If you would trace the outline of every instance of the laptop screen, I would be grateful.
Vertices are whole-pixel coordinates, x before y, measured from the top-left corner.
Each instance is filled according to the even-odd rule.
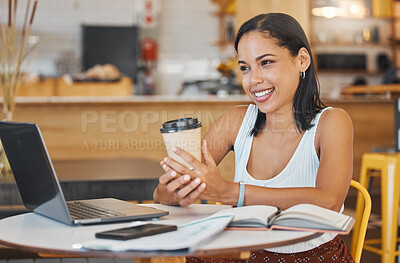
[[[0,122],[0,138],[3,145],[17,184],[20,192],[21,197],[26,207],[33,210],[46,202],[55,198],[58,193],[56,189],[58,189],[57,183],[51,173],[52,169],[46,154],[39,134],[35,124],[23,123],[18,123]]]

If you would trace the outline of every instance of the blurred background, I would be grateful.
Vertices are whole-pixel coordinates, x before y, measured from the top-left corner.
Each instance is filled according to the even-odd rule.
[[[242,92],[233,79],[236,65],[232,42],[236,31],[243,22],[254,15],[264,12],[277,11],[289,13],[299,20],[308,36],[319,66],[319,74],[322,94],[335,96],[343,86],[357,84],[378,84],[384,82],[384,74],[391,63],[396,61],[397,48],[393,46],[399,29],[392,18],[398,14],[396,1],[350,0],[334,0],[268,1],[252,0],[247,2],[240,0],[122,0],[115,1],[94,0],[41,0],[37,10],[31,38],[40,42],[36,57],[29,68],[29,72],[39,74],[42,79],[47,77],[58,78],[67,74],[77,81],[85,81],[85,76],[81,74],[96,65],[113,64],[118,71],[132,79],[132,94],[187,94],[206,93],[233,94]],[[0,17],[7,17],[7,1],[0,1]],[[24,8],[19,8],[18,12],[23,12]]]
[[[158,163],[167,155],[159,128],[162,123],[172,119],[196,116],[202,123],[203,135],[226,110],[239,104],[250,104],[250,99],[242,92],[233,43],[235,33],[242,23],[260,13],[283,12],[294,16],[300,23],[308,36],[316,63],[322,99],[327,106],[342,108],[351,116],[354,126],[354,168],[353,179],[359,180],[362,155],[372,151],[400,151],[400,112],[396,103],[400,95],[399,51],[400,29],[400,1],[392,0],[56,0],[39,0],[31,33],[26,45],[35,47],[32,60],[27,60],[22,69],[23,80],[18,87],[15,110],[2,109],[8,120],[37,123],[40,127],[50,155],[67,200],[87,198],[112,197],[141,202],[150,202],[159,177],[163,172]],[[4,173],[7,162],[0,156],[0,218],[25,211],[11,172]],[[369,226],[368,234],[375,237],[380,235],[380,180],[374,180],[369,189],[373,199],[373,221]],[[232,181],[234,174],[234,155],[231,151],[218,166],[224,178]],[[21,32],[26,0],[19,0],[16,31]],[[0,0],[0,25],[7,25],[8,1]],[[356,192],[350,191],[346,202],[347,214],[354,214]],[[0,246],[0,258],[33,256],[6,250]],[[366,251],[362,262],[380,262],[380,255]],[[346,245],[350,245],[351,236],[345,236]],[[0,155],[4,156],[1,146]]]

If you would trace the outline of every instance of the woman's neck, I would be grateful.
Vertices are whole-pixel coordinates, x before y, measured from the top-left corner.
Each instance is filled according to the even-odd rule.
[[[266,131],[270,132],[285,133],[289,133],[294,132],[298,133],[297,129],[296,124],[292,110],[288,111],[287,109],[286,111],[282,111],[266,114],[266,124],[264,128]]]

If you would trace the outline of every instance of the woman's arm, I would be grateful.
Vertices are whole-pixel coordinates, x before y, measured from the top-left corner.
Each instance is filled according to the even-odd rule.
[[[238,133],[242,122],[247,110],[248,106],[235,106],[227,111],[227,112],[216,121],[205,135],[203,139],[207,141],[208,150],[211,156],[217,165],[219,164],[229,151],[233,150],[233,147]]]
[[[318,205],[327,208],[338,211],[343,203],[347,194],[352,175],[353,153],[353,129],[352,122],[347,113],[339,109],[329,109],[321,117],[316,135],[315,146],[319,155],[320,161],[316,182],[316,187],[288,188],[269,188],[256,186],[246,185],[244,204],[246,205],[263,204],[275,206],[285,209],[294,205],[302,203],[309,203]],[[177,154],[181,155],[185,160],[192,164],[195,170],[191,171],[184,167],[179,165],[171,159],[167,159],[167,164],[179,173],[187,174],[200,178],[206,185],[205,189],[200,195],[202,199],[217,201],[228,204],[236,205],[239,192],[239,187],[237,183],[220,180],[219,170],[215,170],[215,164],[212,163],[212,153],[206,149],[202,149],[206,162],[202,163],[198,162],[189,154],[181,149],[177,149]]]

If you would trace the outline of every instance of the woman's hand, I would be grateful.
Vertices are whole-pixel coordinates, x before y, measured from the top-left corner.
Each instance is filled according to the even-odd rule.
[[[201,180],[197,178],[192,179],[188,174],[185,175],[179,174],[168,166],[165,161],[161,161],[160,164],[163,168],[166,173],[162,175],[159,179],[159,184],[153,196],[154,201],[157,202],[168,205],[177,205],[186,206],[191,204],[197,200],[199,195],[205,189],[205,183],[201,184]]]
[[[199,198],[211,201],[220,201],[224,200],[224,196],[228,193],[229,182],[223,179],[208,149],[206,140],[202,140],[202,152],[204,163],[196,159],[194,156],[182,149],[175,147],[172,150],[194,168],[192,170],[170,158],[163,159],[169,168],[179,174],[189,175],[193,179],[191,183],[181,189],[181,193],[174,196],[180,200],[186,196],[191,197],[186,200],[183,203],[196,201]],[[198,179],[200,179],[203,183],[199,186],[203,189],[194,188],[191,184]],[[176,188],[177,183],[171,186],[171,190]],[[190,179],[186,176],[187,183]],[[163,179],[167,180],[167,175]]]

